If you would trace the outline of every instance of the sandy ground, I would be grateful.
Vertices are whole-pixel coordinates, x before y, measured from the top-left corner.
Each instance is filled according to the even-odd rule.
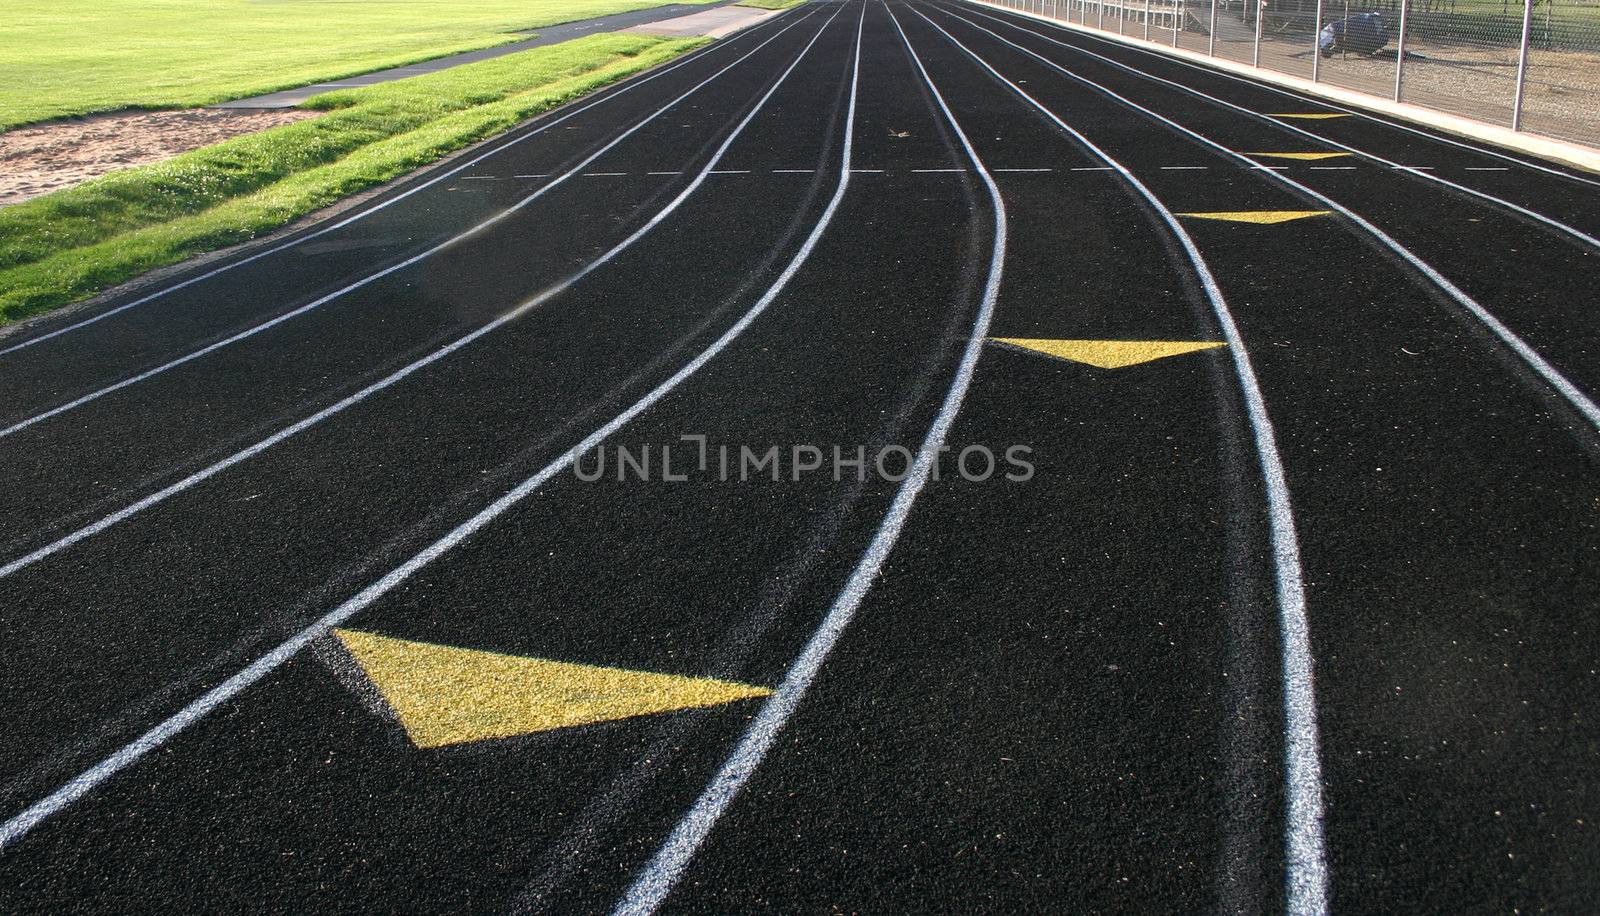
[[[156,161],[240,135],[316,116],[316,112],[289,109],[254,111],[197,109],[180,111],[121,112],[18,128],[0,134],[0,207],[70,186],[117,169]]]

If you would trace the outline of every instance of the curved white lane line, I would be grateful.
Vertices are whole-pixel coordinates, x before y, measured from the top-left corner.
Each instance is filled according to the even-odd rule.
[[[716,166],[729,148],[838,14],[834,13],[790,66],[729,135],[690,184],[640,228],[584,268],[521,303],[490,322],[404,366],[372,384],[275,433],[117,511],[72,532],[0,567],[0,580],[102,532],[151,507],[265,451],[291,437],[393,385],[422,368],[448,356],[546,302],[618,255],[662,222],[702,185],[710,171]]]
[[[1189,86],[1143,71],[1090,50],[1045,35],[1001,17],[978,10],[978,15],[1073,51],[1095,58],[1138,76],[1170,86],[1215,104],[1246,115],[1265,124],[1301,135],[1321,144],[1339,149],[1421,179],[1447,187],[1520,214],[1600,251],[1600,239],[1562,222],[1498,197],[1452,181],[1418,168],[1401,164],[1378,155],[1322,136],[1292,124],[1288,124],[1245,107],[1221,99]],[[947,14],[976,25],[947,9]]]
[[[1327,99],[1311,96],[1142,47],[1128,45],[1058,22],[1043,22],[1060,31],[1094,40],[1110,46],[1124,48],[1208,74],[1221,77],[1288,98],[1358,117],[1371,123],[1413,134],[1425,139],[1457,147],[1473,153],[1488,156],[1565,179],[1594,186],[1600,186],[1600,181],[1522,158],[1485,146],[1480,146],[1450,137],[1433,133],[1396,121],[1389,120],[1360,109],[1345,107]],[[974,5],[989,5],[983,0],[966,0]]]
[[[903,481],[877,531],[821,623],[787,671],[784,680],[762,708],[729,758],[625,893],[613,912],[619,916],[636,916],[653,913],[666,898],[715,825],[766,756],[878,576],[938,458],[939,451],[967,393],[988,332],[1002,278],[1006,241],[1006,215],[998,188],[901,31],[901,36],[924,80],[987,187],[995,212],[995,237],[987,281],[973,331],[941,407],[926,434],[909,476]],[[852,117],[856,103],[853,89],[851,103]],[[859,30],[856,63],[859,72]]]
[[[533,129],[502,141],[491,141],[491,148],[392,197],[323,228],[228,263],[91,317],[0,349],[0,356],[24,349],[82,328],[241,266],[294,247],[359,221],[535,136],[574,117],[720,49],[727,47],[752,30],[723,42],[718,42],[690,54],[654,72],[627,82],[601,97],[540,123]]]
[[[1245,165],[1258,174],[1265,175],[1317,201],[1355,224],[1416,269],[1476,318],[1541,377],[1594,427],[1600,431],[1600,406],[1514,332],[1484,307],[1415,254],[1370,222],[1329,197],[1274,170],[1263,169],[1246,155],[1236,152],[1065,67],[982,26],[947,11],[945,13],[1042,62],[1053,69],[1114,99]]]
[[[691,95],[723,75],[814,13],[810,11],[776,32],[760,44],[629,128],[578,164],[510,207],[435,246],[294,309],[218,341],[1,429],[0,438],[12,435],[36,424],[190,362],[303,315],[347,294],[444,251],[510,217],[548,192],[581,172],[585,167]]]
[[[1296,916],[1326,913],[1328,880],[1323,827],[1324,809],[1313,661],[1298,539],[1287,481],[1269,413],[1243,339],[1216,280],[1195,243],[1175,215],[1136,176],[916,8],[912,10],[995,77],[1116,171],[1161,217],[1181,245],[1199,279],[1224,336],[1244,398],[1265,485],[1281,630],[1285,704],[1286,872],[1287,909]]]
[[[15,816],[0,825],[0,854],[45,820],[58,813],[274,671],[315,640],[365,608],[483,528],[573,463],[575,456],[590,451],[672,391],[729,345],[774,301],[809,256],[837,208],[838,193],[794,258],[761,298],[718,339],[679,370],[574,447],[417,554],[182,709]],[[842,10],[841,6],[718,151],[719,156],[773,93]],[[840,175],[840,189],[848,182],[848,171]],[[710,169],[709,164],[696,179],[698,183]]]

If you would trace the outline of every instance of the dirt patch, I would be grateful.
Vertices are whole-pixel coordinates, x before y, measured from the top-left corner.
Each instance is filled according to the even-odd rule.
[[[317,116],[318,112],[284,109],[259,111],[198,109],[177,111],[115,113],[18,128],[0,134],[0,206],[17,203],[122,168],[158,161],[236,136]]]

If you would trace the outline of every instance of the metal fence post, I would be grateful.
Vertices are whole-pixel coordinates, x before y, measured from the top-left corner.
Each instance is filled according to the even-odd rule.
[[[1395,76],[1394,101],[1399,102],[1402,97],[1403,76],[1406,51],[1406,45],[1409,5],[1409,0],[1400,0],[1400,19],[1396,55],[1397,63]]]
[[[1246,0],[1247,4],[1253,1],[1255,9],[1255,23],[1252,58],[1252,66],[1259,67],[1260,49],[1263,30],[1263,13],[1267,0]]]
[[[1323,0],[1317,0],[1315,11],[1315,19],[1312,37],[1312,65],[1311,80],[1316,83],[1319,79],[1319,65],[1321,56],[1319,42],[1323,18]]]
[[[1105,11],[1104,6],[1104,0],[1098,0],[1097,9],[1097,27],[1104,31],[1104,15]]]
[[[1521,130],[1521,122],[1530,46],[1531,24],[1534,0],[1525,0],[1523,21],[1511,124],[1513,130]]]
[[[1218,0],[1211,0],[1209,19],[1207,51],[1208,56],[1215,56],[1216,16]]]
[[[1144,18],[1142,34],[1143,40],[1148,41],[1150,34],[1150,26],[1151,4],[1152,0],[1144,0],[1143,18]]]
[[[1173,17],[1172,24],[1172,44],[1175,49],[1179,44],[1179,36],[1180,24],[1183,18],[1183,8],[1184,0],[1172,0],[1172,13]]]

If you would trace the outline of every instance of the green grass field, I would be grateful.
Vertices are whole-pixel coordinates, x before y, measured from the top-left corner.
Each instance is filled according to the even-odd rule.
[[[511,32],[676,2],[701,2],[705,0],[3,0],[0,13],[0,130],[36,121],[132,107],[153,108],[190,107],[345,77],[518,40]]]
[[[733,5],[739,6],[769,10],[781,10],[800,5],[806,0],[741,0]]]
[[[151,269],[261,235],[350,194],[381,183],[609,83],[672,58],[707,41],[614,33],[596,35],[391,83],[332,92],[315,98],[307,106],[329,112],[321,117],[246,135],[160,162],[124,170],[0,210],[0,324],[82,298]]]

